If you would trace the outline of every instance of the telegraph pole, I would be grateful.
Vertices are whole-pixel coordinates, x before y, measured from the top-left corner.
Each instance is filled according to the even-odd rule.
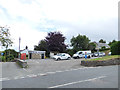
[[[18,58],[20,59],[20,46],[21,38],[19,36],[19,54]]]

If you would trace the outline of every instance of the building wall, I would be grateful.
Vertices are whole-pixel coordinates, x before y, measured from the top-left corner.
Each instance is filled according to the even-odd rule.
[[[41,59],[41,54],[36,53],[32,53],[32,59]]]

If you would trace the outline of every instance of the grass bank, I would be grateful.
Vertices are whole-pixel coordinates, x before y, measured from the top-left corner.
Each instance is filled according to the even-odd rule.
[[[82,61],[101,61],[113,59],[120,58],[120,55],[113,55],[109,56],[106,56],[93,59],[88,59]]]

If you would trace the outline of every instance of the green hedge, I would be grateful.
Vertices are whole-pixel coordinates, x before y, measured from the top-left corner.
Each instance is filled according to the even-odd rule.
[[[111,45],[111,49],[112,55],[120,55],[120,41],[118,41],[116,42]]]

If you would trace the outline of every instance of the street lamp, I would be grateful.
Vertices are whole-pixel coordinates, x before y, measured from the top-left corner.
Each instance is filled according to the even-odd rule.
[[[18,58],[20,59],[20,44],[21,38],[19,36],[19,54]]]

